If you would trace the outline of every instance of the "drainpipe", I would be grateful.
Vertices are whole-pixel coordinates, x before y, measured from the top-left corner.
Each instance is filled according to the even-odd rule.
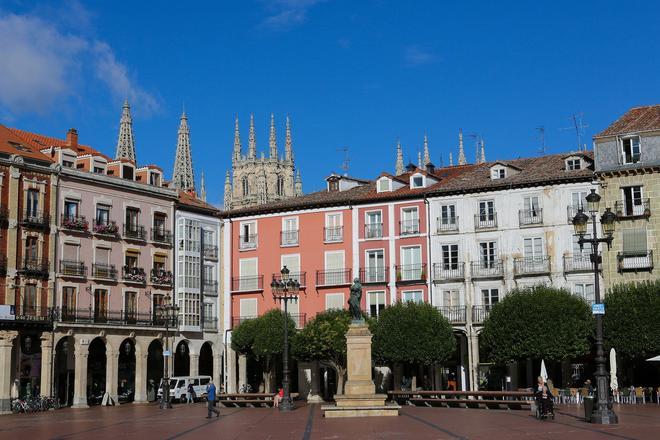
[[[433,305],[432,289],[433,285],[432,274],[433,269],[432,262],[431,228],[430,207],[430,203],[425,194],[424,197],[424,203],[426,206],[427,228],[427,233],[428,237],[427,242],[427,259],[428,263],[427,272],[428,279],[427,280],[427,286],[429,294],[429,303]]]
[[[54,342],[56,314],[57,288],[57,276],[54,276],[52,298],[52,305],[50,313],[51,321],[51,343],[50,376],[50,388],[49,393],[51,397],[54,397],[54,383],[55,379],[54,374],[55,368],[54,364],[56,348]],[[59,206],[60,190],[59,171],[56,174],[58,180],[57,181],[55,195],[55,222],[59,217]],[[55,275],[57,271],[57,265],[59,230],[54,235],[54,247],[53,257],[54,259],[53,264]],[[66,391],[68,397],[68,388]]]

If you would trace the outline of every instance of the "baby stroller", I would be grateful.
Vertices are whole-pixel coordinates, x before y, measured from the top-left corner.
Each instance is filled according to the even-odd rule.
[[[555,419],[554,408],[554,404],[551,393],[547,390],[544,395],[544,393],[540,391],[536,393],[536,418],[540,420],[550,418]]]

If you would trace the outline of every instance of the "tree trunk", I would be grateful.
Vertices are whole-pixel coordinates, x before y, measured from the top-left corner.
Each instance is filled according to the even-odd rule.
[[[336,366],[335,369],[337,377],[337,394],[342,395],[344,394],[344,380],[346,373],[346,368]]]

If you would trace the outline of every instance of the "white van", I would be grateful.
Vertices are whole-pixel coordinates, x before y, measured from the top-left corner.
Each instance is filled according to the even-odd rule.
[[[205,399],[207,394],[207,386],[211,380],[211,376],[179,376],[179,377],[170,377],[170,397],[172,401],[186,402],[188,397],[188,385],[192,383],[197,400]],[[159,400],[163,394],[163,381],[162,379],[157,394]]]

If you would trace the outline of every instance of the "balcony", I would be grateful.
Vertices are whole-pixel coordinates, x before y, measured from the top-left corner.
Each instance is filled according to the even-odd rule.
[[[497,259],[484,260],[476,262],[471,262],[471,277],[475,279],[482,278],[502,278],[504,274],[503,265],[502,259],[496,258]]]
[[[455,324],[464,324],[466,321],[466,311],[468,309],[464,306],[440,306],[436,308],[441,312],[441,313],[450,323]]]
[[[248,321],[249,320],[255,319],[259,316],[253,315],[246,315],[244,316],[236,316],[232,317],[232,329],[234,329],[244,322]]]
[[[22,262],[19,266],[18,271],[24,275],[24,276],[38,278],[47,278],[49,275],[49,263],[47,259],[29,258],[24,258]]]
[[[217,296],[218,294],[218,281],[216,280],[206,280],[205,278],[203,285],[203,290],[204,294]]]
[[[20,305],[11,306],[13,317],[14,315],[13,321],[19,321],[25,323],[29,322],[30,323],[51,324],[54,317],[52,308],[48,307],[38,306],[23,304],[18,304]]]
[[[343,226],[338,226],[334,227],[324,227],[324,242],[328,243],[341,242],[343,241]]]
[[[389,267],[377,266],[375,267],[360,268],[359,278],[361,284],[388,284],[389,276]]]
[[[628,272],[651,271],[654,269],[653,253],[652,249],[645,252],[629,253],[619,252],[617,255],[617,266],[618,272]]]
[[[366,223],[365,226],[365,238],[368,239],[383,238],[383,223]]]
[[[583,205],[579,204],[580,205],[568,205],[567,208],[567,219],[569,224],[572,224],[573,220],[573,219],[577,213],[581,210],[585,211],[585,207]],[[591,222],[591,216],[587,215],[589,219],[588,221]]]
[[[433,266],[433,282],[436,283],[441,282],[456,281],[460,281],[464,280],[465,276],[465,270],[464,272],[465,263],[461,262],[456,262],[452,263],[435,263]]]
[[[94,263],[92,266],[92,277],[105,280],[117,281],[117,271],[115,265],[111,265],[99,264]]]
[[[593,272],[593,264],[591,260],[590,254],[578,254],[574,255],[564,255],[563,260],[564,273]]]
[[[452,217],[437,217],[437,233],[439,234],[457,232],[459,229],[459,216],[454,216]]]
[[[289,313],[289,315],[294,322],[297,329],[303,328],[306,324],[306,313]],[[234,316],[232,319],[232,329],[234,329],[244,322],[249,320],[258,318],[258,316]]]
[[[203,329],[204,331],[208,331],[217,332],[218,330],[218,318],[216,317],[210,317],[204,316],[203,319]]]
[[[400,236],[415,235],[420,233],[420,223],[419,219],[413,219],[411,220],[405,220],[399,222],[399,226]]]
[[[298,281],[300,285],[300,289],[304,289],[306,286],[306,272],[304,271],[299,271],[297,272],[290,272],[289,275],[289,279]],[[274,280],[281,281],[282,277],[281,273],[277,272],[279,273],[273,273],[272,275],[272,279]]]
[[[291,230],[289,231],[281,231],[281,246],[297,246],[299,243],[299,230]]]
[[[126,326],[151,327],[165,327],[165,319],[160,313],[140,313],[132,311],[120,310],[100,310],[92,308],[84,308],[74,309],[63,307],[57,310],[56,314],[58,322],[67,323],[96,324]],[[176,327],[177,318],[172,316],[169,326]]]
[[[427,278],[426,263],[422,264],[418,264],[400,265],[395,266],[396,272],[396,281],[397,285],[412,284],[425,284]]]
[[[264,279],[263,275],[253,276],[232,277],[231,288],[232,292],[248,292],[263,291],[263,279]]]
[[[529,276],[550,274],[551,271],[550,256],[541,256],[537,257],[524,257],[514,258],[514,276]]]
[[[84,233],[88,231],[89,227],[89,223],[84,216],[72,215],[66,214],[62,214],[60,224],[61,229],[71,231],[80,232]]]
[[[332,270],[317,270],[316,275],[316,286],[333,286],[350,285],[352,281],[351,278],[351,269],[334,269]]]
[[[60,260],[60,275],[68,277],[86,277],[87,273],[87,268],[83,262],[66,260]]]
[[[218,260],[218,247],[214,245],[204,245],[204,252],[203,254],[205,259],[210,260]]]
[[[521,227],[528,226],[541,225],[543,222],[543,209],[534,209],[532,210],[519,210],[519,224]]]
[[[498,213],[494,212],[490,214],[478,214],[474,216],[475,226],[475,230],[489,230],[497,228],[497,214]]]
[[[142,284],[146,284],[146,280],[147,276],[143,268],[136,267],[132,267],[124,266],[122,269],[122,280],[126,283]]]
[[[170,246],[172,245],[172,235],[170,231],[162,228],[151,228],[151,241],[158,244],[162,244]]]
[[[477,305],[472,307],[472,323],[480,324],[484,322],[488,316],[493,306],[487,305]]]
[[[650,198],[642,199],[633,200],[627,203],[624,201],[615,201],[615,212],[619,219],[646,218],[651,217]]]
[[[46,229],[49,227],[50,219],[49,215],[44,213],[43,211],[28,210],[24,210],[20,221],[20,225],[27,228],[38,229]]]
[[[255,249],[257,246],[257,238],[258,238],[257,234],[250,234],[248,235],[240,235],[239,240],[239,248],[240,250],[244,250]]]
[[[151,284],[156,285],[170,287],[173,285],[173,272],[161,269],[151,269],[150,278]]]
[[[111,237],[117,237],[119,231],[119,227],[117,225],[115,221],[101,221],[93,220],[93,226],[92,230],[94,234],[96,234]]]
[[[123,233],[123,237],[128,240],[133,240],[146,241],[146,230],[144,226],[133,225],[129,224],[124,224]]]

